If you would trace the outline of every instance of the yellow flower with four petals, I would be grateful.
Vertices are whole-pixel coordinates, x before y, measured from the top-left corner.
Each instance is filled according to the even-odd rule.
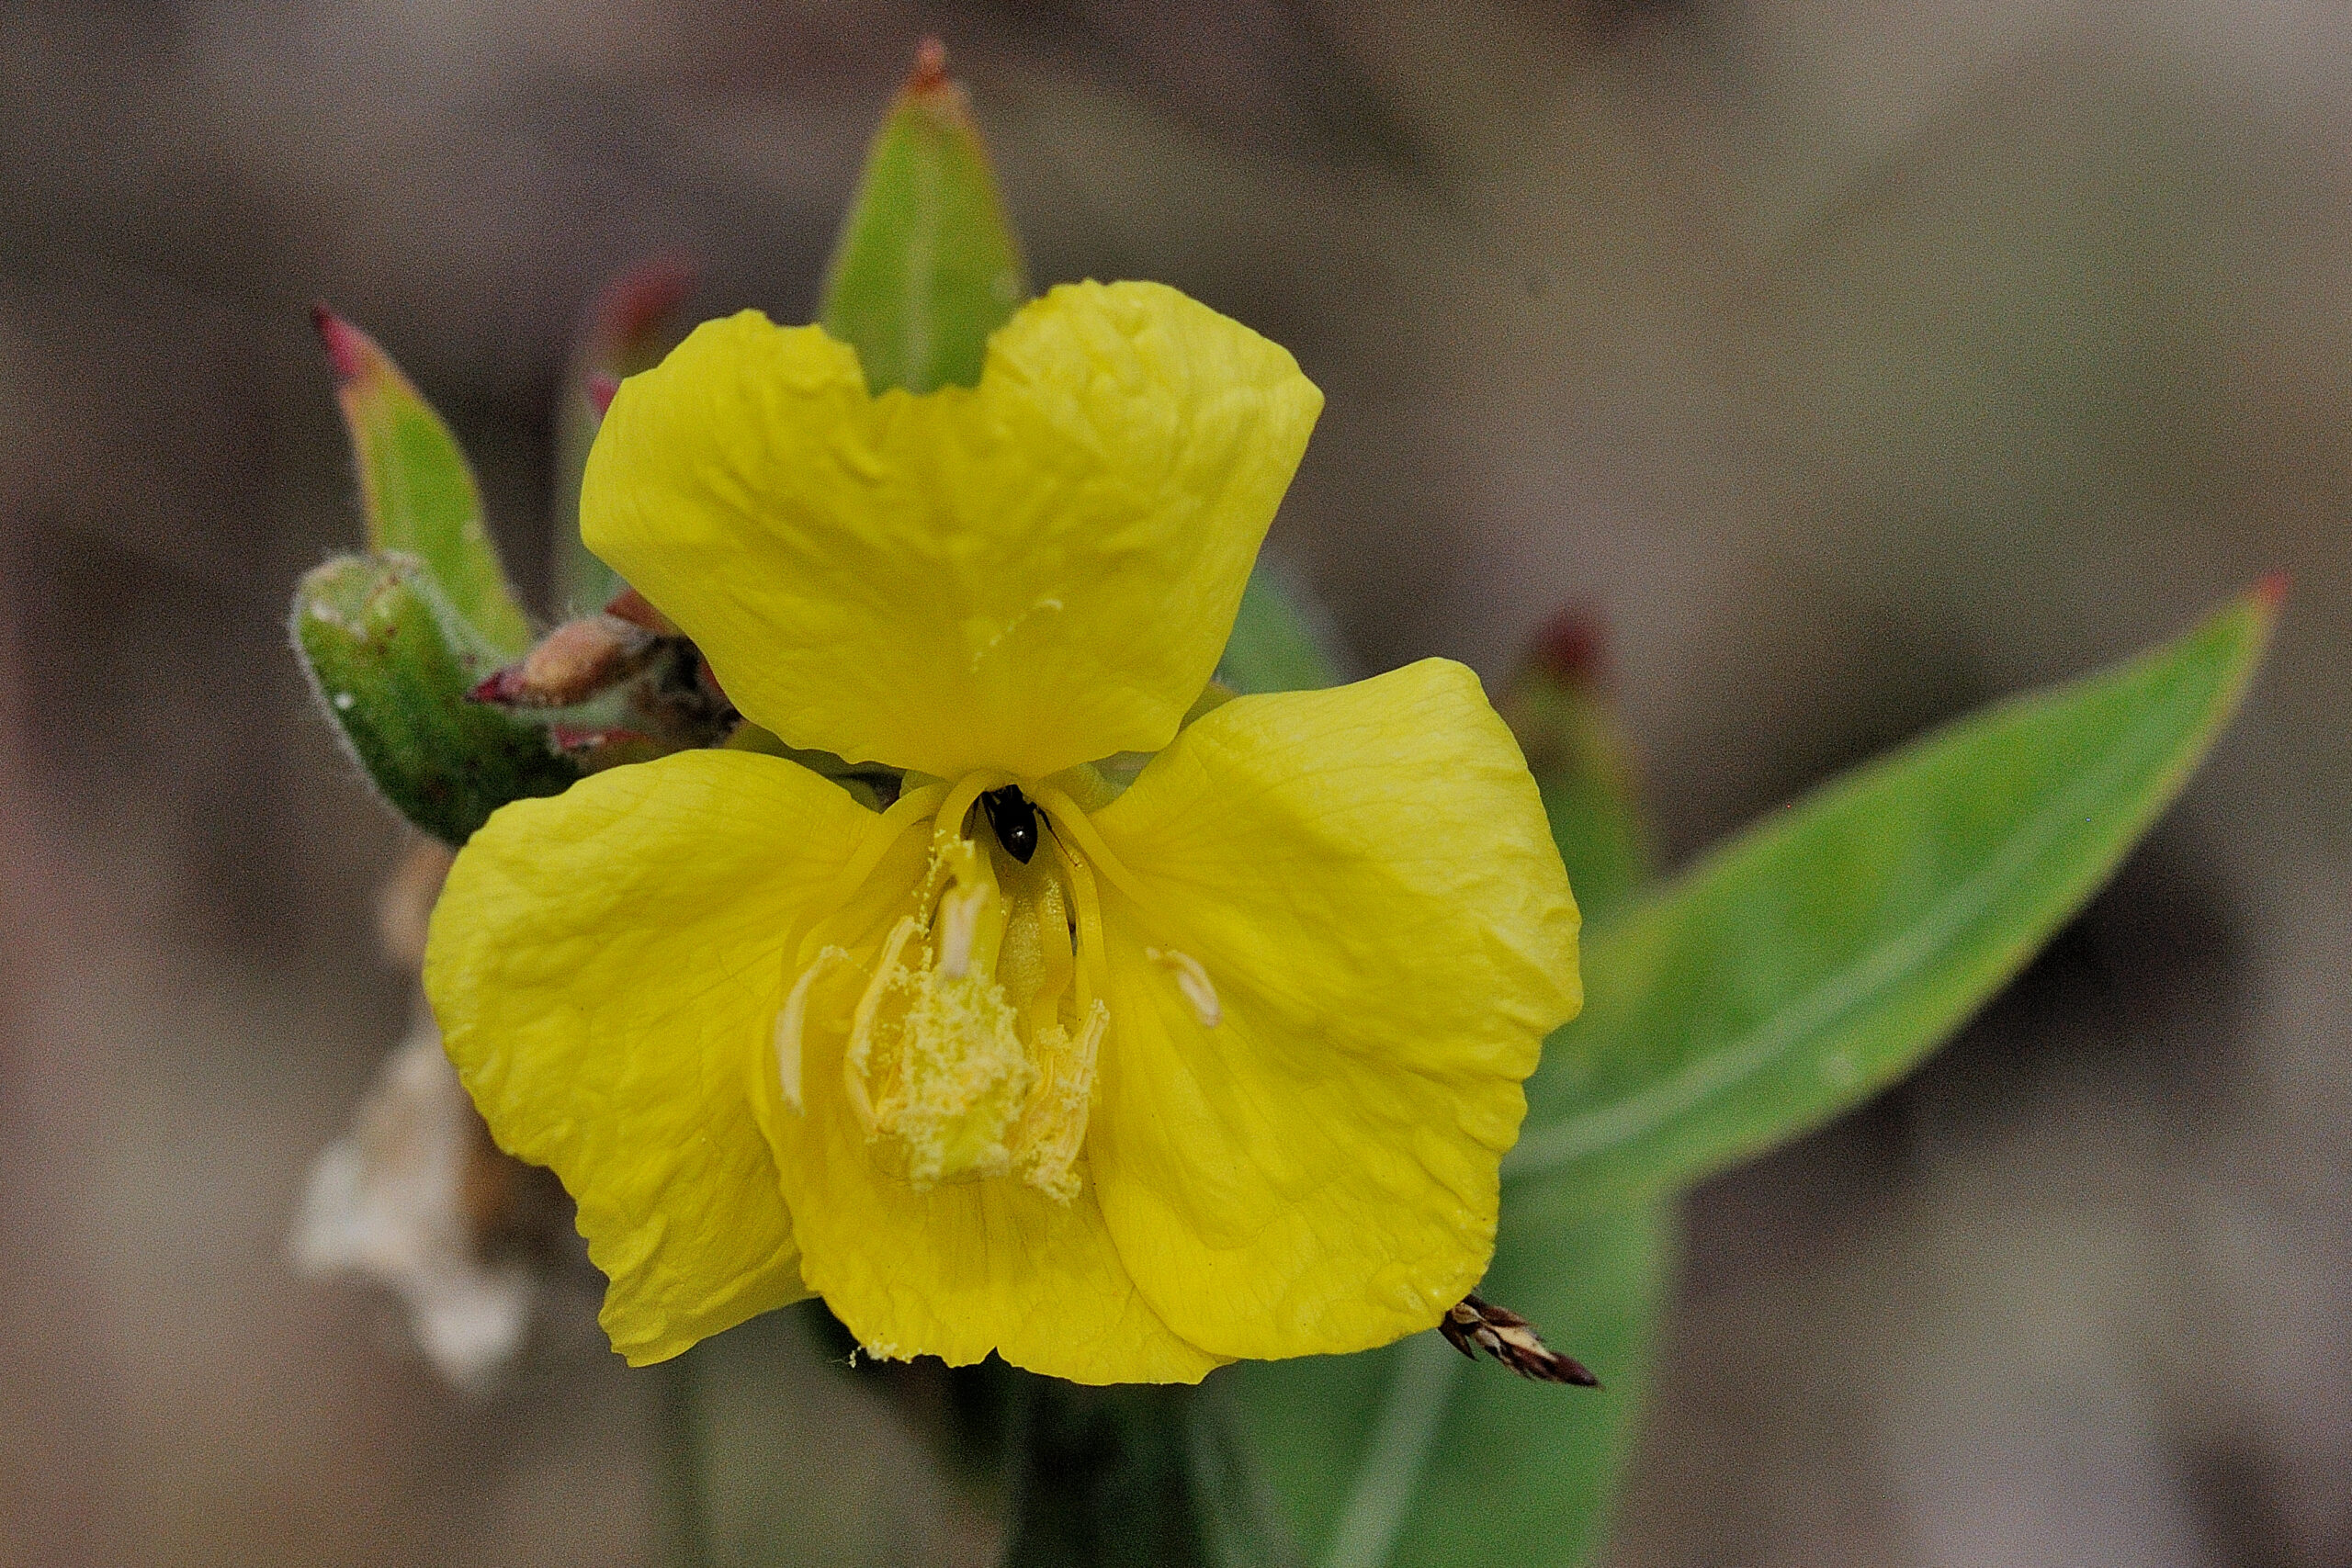
[[[658,368],[623,384],[593,451],[582,506],[588,545],[695,638],[740,710],[793,747],[906,771],[903,792],[879,812],[791,760],[705,750],[618,769],[501,810],[459,855],[434,920],[426,982],[451,1055],[502,1145],[560,1174],[609,1288],[602,1320],[617,1350],[638,1364],[814,1292],[876,1355],[1005,1360],[1076,1382],[1193,1381],[1224,1360],[1363,1349],[1427,1327],[1477,1282],[1492,1250],[1501,1155],[1515,1140],[1542,1039],[1579,1007],[1576,908],[1524,760],[1468,670],[1436,659],[1334,691],[1204,698],[1252,562],[1323,401],[1287,352],[1169,288],[1091,284],[1053,289],[995,334],[978,387],[869,395],[854,351],[815,328],[780,329],[752,311],[703,325]],[[1123,791],[1106,761],[1153,753]]]

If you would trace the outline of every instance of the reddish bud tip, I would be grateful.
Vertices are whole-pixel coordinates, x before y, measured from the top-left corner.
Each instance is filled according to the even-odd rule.
[[[584,388],[584,393],[594,412],[600,419],[607,412],[619,389],[619,378],[606,373],[599,373],[589,377]]]
[[[512,704],[522,694],[523,678],[520,666],[513,666],[496,671],[469,691],[467,699],[471,702],[504,705]]]
[[[1565,683],[1589,686],[1604,682],[1609,673],[1608,636],[1605,621],[1595,609],[1578,604],[1555,614],[1543,625],[1532,638],[1529,658],[1533,669]]]
[[[623,743],[652,743],[650,738],[638,731],[621,728],[594,728],[556,725],[549,728],[548,736],[558,748],[566,751],[578,751]]]
[[[911,94],[936,93],[946,86],[947,54],[944,41],[934,35],[922,39],[918,48],[915,64],[906,83],[905,90]]]
[[[560,708],[584,702],[639,673],[658,648],[657,640],[640,627],[608,615],[596,615],[568,621],[550,631],[519,662],[502,669],[471,689],[470,699],[509,707]]]
[[[311,320],[338,382],[348,382],[361,376],[375,346],[369,337],[338,315],[322,301],[311,306]]]
[[[2254,595],[2262,602],[2266,608],[2276,609],[2282,604],[2289,591],[2290,581],[2289,572],[2278,570],[2266,576],[2256,585]]]
[[[636,265],[613,281],[599,298],[594,315],[594,334],[602,344],[621,345],[653,333],[683,306],[697,282],[697,269],[681,257],[657,257]]]

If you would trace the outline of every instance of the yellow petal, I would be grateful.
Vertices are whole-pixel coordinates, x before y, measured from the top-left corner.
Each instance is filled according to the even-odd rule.
[[[841,1087],[843,1036],[838,1028],[811,1034],[807,1052],[805,1114],[770,1106],[764,1117],[794,1213],[807,1282],[874,1355],[896,1359],[935,1354],[954,1366],[977,1362],[994,1350],[1013,1366],[1078,1382],[1196,1382],[1222,1360],[1175,1336],[1136,1291],[1089,1190],[1064,1203],[1012,1177],[945,1183],[920,1191],[881,1169]],[[880,942],[869,939],[857,953],[863,964]]]
[[[521,801],[501,809],[458,855],[433,919],[424,979],[449,1052],[502,1148],[554,1169],[574,1197],[592,1259],[611,1280],[602,1319],[616,1348],[638,1365],[664,1359],[739,1321],[805,1295],[779,1175],[753,1117],[749,1088],[788,983],[782,949],[796,921],[884,823],[835,786],[789,761],[744,752],[692,751],[588,777],[558,797]]]
[[[1234,700],[1191,726],[1124,796],[1091,819],[1115,864],[1103,900],[1114,1020],[1088,1146],[1097,1191],[1120,1252],[1147,1298],[1175,1332],[1223,1357],[1269,1358],[1362,1349],[1425,1327],[1477,1283],[1491,1253],[1501,1155],[1515,1140],[1542,1039],[1580,1006],[1576,909],[1534,787],[1516,745],[1465,668],[1431,660],[1344,689]]]
[[[979,387],[868,397],[854,352],[813,327],[783,330],[754,311],[704,324],[656,369],[625,382],[606,417],[586,472],[582,525],[589,546],[694,637],[739,707],[791,745],[952,778],[986,765],[1036,778],[1116,752],[1162,747],[1209,675],[1232,623],[1250,563],[1299,459],[1322,400],[1286,351],[1163,285],[1064,285],[1024,308],[991,339]]]

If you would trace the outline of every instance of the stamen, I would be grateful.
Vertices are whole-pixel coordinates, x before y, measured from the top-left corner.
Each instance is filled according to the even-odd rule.
[[[1148,960],[1171,972],[1180,991],[1191,1006],[1199,1022],[1205,1028],[1216,1028],[1221,1021],[1221,1003],[1214,985],[1203,965],[1190,955],[1180,951],[1146,947],[1144,953]]]
[[[998,978],[1031,1032],[1060,1021],[1063,999],[1074,975],[1067,890],[1049,856],[1035,867],[1017,866],[1003,886],[1008,898],[1008,919],[999,957]]]
[[[924,816],[935,814],[949,793],[945,785],[931,784],[904,794],[881,814],[880,827],[842,868],[816,907],[834,909],[847,904],[904,834]]]
[[[947,880],[933,925],[939,972],[944,978],[959,979],[976,971],[984,978],[991,978],[1001,949],[1005,927],[1005,901],[989,853],[971,839],[957,839],[937,856],[937,873]]]
[[[880,1167],[919,1191],[944,1182],[1015,1177],[1065,1203],[1081,1190],[1080,1164],[1102,1047],[1111,1021],[1101,897],[1086,858],[1060,836],[1051,808],[1031,812],[1035,833],[1008,838],[999,812],[980,821],[989,791],[1023,789],[1000,773],[973,773],[937,793],[928,865],[881,944],[849,1023],[841,1068],[850,1105]],[[776,1021],[779,1070],[791,1069],[788,1102],[798,1108],[802,1042],[820,971],[848,961],[852,946],[827,931],[804,938],[798,951],[809,958]],[[1196,964],[1177,977],[1196,1008],[1216,1010],[1216,992]],[[882,912],[868,901],[865,920]]]
[[[807,1002],[811,988],[820,976],[851,958],[849,952],[840,946],[826,946],[797,976],[775,1021],[774,1035],[781,1092],[786,1104],[796,1113],[803,1111],[802,1079],[803,1038]]]
[[[899,976],[903,952],[920,930],[913,916],[901,917],[891,931],[854,1015],[849,1043],[843,1057],[843,1080],[852,1106],[867,1138],[875,1137],[880,1124],[865,1085],[876,1019],[885,995]]]
[[[1100,871],[1103,879],[1138,906],[1149,903],[1143,886],[1120,862],[1072,797],[1062,789],[1043,784],[1027,786],[1034,803],[1050,817],[1056,831],[1074,858],[1081,853],[1090,866]]]
[[[949,792],[946,784],[933,784],[909,791],[881,814],[879,829],[837,874],[822,896],[810,900],[810,907],[833,911],[808,924],[787,946],[801,968],[807,967],[826,945],[842,945],[842,938],[854,942],[862,929],[857,897],[877,867],[921,823],[921,818],[936,811]]]
[[[1099,894],[1086,858],[1059,833],[1060,818],[1055,817],[1057,829],[1053,840],[1058,861],[1069,881],[1076,917],[1077,1003],[1080,1014],[1089,1013],[1096,998],[1103,993],[1102,968],[1104,949]]]
[[[1092,1005],[1078,1040],[1073,1043],[1058,1024],[1040,1032],[1039,1045],[1047,1075],[1025,1109],[1016,1142],[1024,1181],[1063,1203],[1071,1201],[1081,1189],[1074,1169],[1090,1120],[1091,1093],[1102,1043],[1109,1023],[1108,1006],[1099,998]]]
[[[967,775],[943,793],[933,820],[933,843],[935,851],[944,852],[955,844],[964,840],[963,825],[983,794],[1012,782],[1010,776],[994,771],[981,771]]]

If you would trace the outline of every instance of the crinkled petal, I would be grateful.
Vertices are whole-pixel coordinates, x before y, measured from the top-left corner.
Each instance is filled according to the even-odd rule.
[[[1023,309],[992,338],[979,387],[868,397],[854,351],[814,328],[780,329],[754,311],[704,324],[656,369],[625,382],[607,414],[586,472],[582,523],[588,545],[693,636],[741,710],[793,745],[952,778],[983,765],[1039,778],[1084,761],[1164,746],[1214,668],[1261,540],[1292,477],[1323,400],[1285,350],[1159,284],[1061,286]]]
[[[835,1028],[809,1040],[804,1115],[772,1106],[765,1118],[794,1213],[807,1282],[873,1354],[891,1359],[936,1354],[952,1365],[974,1364],[994,1350],[1013,1366],[1078,1382],[1195,1382],[1222,1361],[1174,1334],[1139,1292],[1113,1242],[1091,1189],[1064,1203],[1009,1177],[944,1183],[921,1192],[881,1169],[841,1087],[844,1033]]]
[[[783,948],[797,923],[884,824],[839,788],[788,761],[748,753],[701,750],[593,775],[557,797],[520,801],[499,810],[458,857],[433,919],[424,980],[450,1054],[502,1148],[554,1170],[575,1199],[592,1259],[611,1280],[601,1320],[617,1350],[638,1365],[664,1359],[742,1319],[806,1295],[779,1175],[752,1114],[750,1088],[787,983]]]
[[[1476,1284],[1491,1255],[1501,1156],[1515,1140],[1543,1038],[1578,1010],[1577,914],[1532,781],[1514,741],[1464,667],[1433,660],[1337,691],[1238,698],[1197,721],[1092,823],[1118,865],[1103,909],[1114,1010],[1089,1150],[1100,1201],[1120,1253],[1148,1300],[1176,1333],[1222,1357],[1267,1358],[1362,1349],[1425,1327]],[[1183,989],[1177,953],[1196,963],[1215,990],[1215,1026]]]

